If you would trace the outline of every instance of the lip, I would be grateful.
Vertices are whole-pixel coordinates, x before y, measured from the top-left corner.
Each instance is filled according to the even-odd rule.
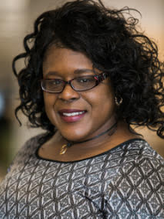
[[[86,110],[74,109],[61,109],[63,110],[59,110],[59,114],[62,120],[68,123],[76,122],[80,120],[81,118],[85,116],[86,112]],[[73,113],[75,114],[71,116],[65,115],[63,114],[71,114],[69,113]],[[74,113],[81,113],[76,115],[77,114]]]

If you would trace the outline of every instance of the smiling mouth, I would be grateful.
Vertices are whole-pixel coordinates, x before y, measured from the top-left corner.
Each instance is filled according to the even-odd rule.
[[[62,115],[68,117],[81,115],[82,114],[86,112],[84,111],[82,111],[80,112],[67,113],[62,113]]]
[[[86,111],[84,110],[74,110],[76,109],[72,110],[66,109],[65,110],[61,110],[60,109],[59,114],[62,120],[68,123],[76,122],[80,120],[82,118],[83,118],[86,113]]]

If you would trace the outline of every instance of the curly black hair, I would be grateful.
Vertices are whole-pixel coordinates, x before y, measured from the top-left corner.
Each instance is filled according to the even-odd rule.
[[[123,100],[122,104],[118,107],[117,112],[118,119],[122,119],[126,121],[128,125],[146,126],[151,129],[157,132],[158,136],[164,139],[164,115],[162,111],[164,104],[164,91],[163,80],[164,72],[163,63],[158,60],[158,50],[157,45],[140,31],[138,31],[138,20],[131,15],[131,11],[139,11],[126,7],[120,10],[106,8],[102,3],[101,0],[97,3],[92,0],[74,0],[76,1],[66,3],[61,7],[54,10],[48,11],[40,15],[36,20],[34,24],[34,31],[24,38],[24,46],[25,52],[20,54],[13,59],[13,70],[18,80],[20,88],[19,92],[21,101],[20,105],[16,108],[15,113],[18,120],[18,111],[21,110],[28,118],[32,127],[41,127],[49,133],[54,134],[54,127],[49,120],[46,114],[44,106],[43,94],[40,85],[40,81],[42,78],[42,65],[46,50],[53,44],[74,50],[85,54],[92,62],[94,67],[104,72],[109,73],[113,86],[116,97]],[[25,59],[25,67],[17,73],[16,66],[16,62],[21,58]]]

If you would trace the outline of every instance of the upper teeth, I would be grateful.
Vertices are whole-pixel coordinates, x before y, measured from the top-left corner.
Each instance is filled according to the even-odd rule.
[[[76,112],[70,113],[63,113],[64,116],[72,116],[79,115],[84,113],[84,111],[80,112]]]

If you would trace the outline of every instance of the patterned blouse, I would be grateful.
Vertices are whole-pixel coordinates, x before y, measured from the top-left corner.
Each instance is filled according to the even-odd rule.
[[[38,156],[37,152],[40,146],[38,136],[31,139],[24,145],[15,158],[7,175],[0,185],[0,219],[25,219],[29,218],[34,219],[164,219],[164,159],[151,148],[147,142],[141,139],[135,139],[127,141],[108,151],[97,156],[78,161],[70,162],[62,162],[43,159]]]

